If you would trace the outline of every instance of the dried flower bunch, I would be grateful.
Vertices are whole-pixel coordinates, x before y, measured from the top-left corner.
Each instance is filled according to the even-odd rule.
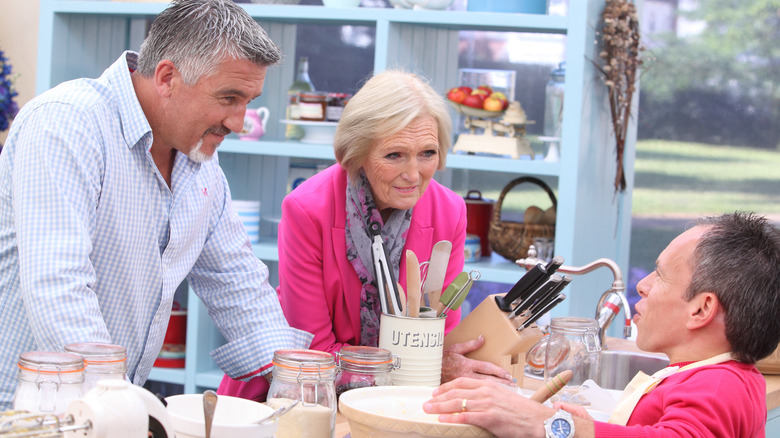
[[[603,26],[600,33],[601,41],[601,50],[599,54],[602,64],[594,63],[603,76],[605,84],[608,88],[608,96],[614,133],[616,138],[617,170],[614,185],[616,191],[624,191],[626,187],[625,177],[623,167],[623,158],[626,139],[631,112],[632,99],[636,90],[635,85],[639,68],[642,64],[639,54],[642,49],[640,42],[639,21],[635,5],[632,1],[624,0],[607,0],[602,14]]]
[[[5,131],[10,126],[10,121],[15,117],[18,111],[18,107],[14,99],[17,95],[12,83],[11,78],[12,68],[3,51],[0,49],[0,132]]]

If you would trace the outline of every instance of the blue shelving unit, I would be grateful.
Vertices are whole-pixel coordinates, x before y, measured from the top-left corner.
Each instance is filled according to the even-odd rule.
[[[297,24],[358,25],[373,27],[375,34],[374,70],[380,71],[395,65],[423,73],[437,89],[445,90],[458,83],[458,32],[462,30],[545,33],[565,35],[567,71],[560,162],[556,163],[485,156],[450,154],[447,168],[541,176],[553,181],[558,201],[555,252],[572,265],[582,265],[602,257],[614,258],[627,274],[630,231],[631,192],[633,185],[634,134],[630,136],[625,155],[628,190],[620,195],[613,192],[614,148],[604,88],[590,60],[597,59],[595,40],[603,0],[570,1],[568,16],[455,11],[427,11],[374,8],[337,9],[319,6],[243,5],[286,53],[286,59],[293,59]],[[139,50],[149,21],[168,4],[163,2],[41,0],[37,85],[38,93],[71,78],[98,76],[125,49]],[[269,70],[263,93],[255,105],[268,107],[271,115],[263,138],[259,141],[226,140],[220,149],[220,162],[230,182],[234,198],[261,200],[263,218],[280,217],[281,201],[287,191],[288,168],[297,160],[333,161],[331,146],[284,141],[284,125],[278,122],[286,104],[286,92],[294,76],[294,63],[288,62]],[[153,369],[150,379],[183,384],[187,393],[217,387],[222,375],[207,353],[224,342],[192,290],[189,294],[187,356],[185,369]],[[597,298],[612,282],[609,272],[597,272],[579,278],[567,289],[569,297],[555,313],[592,316]],[[494,256],[466,266],[466,270],[479,269],[483,280],[514,284],[525,272],[509,260]],[[262,240],[253,247],[256,255],[268,264],[274,279],[277,256],[275,222],[264,221],[261,230]],[[440,177],[445,183],[453,177],[445,171]]]

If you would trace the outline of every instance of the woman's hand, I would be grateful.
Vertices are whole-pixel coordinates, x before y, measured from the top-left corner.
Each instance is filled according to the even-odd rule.
[[[498,437],[545,437],[544,421],[553,415],[555,410],[532,401],[518,394],[516,389],[499,384],[494,381],[465,378],[459,378],[451,382],[443,384],[433,392],[433,398],[423,404],[423,410],[430,414],[439,414],[439,421],[443,423],[461,423],[474,425],[484,428]]]
[[[466,342],[455,344],[446,349],[443,354],[442,367],[442,382],[448,382],[460,377],[469,377],[477,379],[488,379],[504,385],[515,387],[515,383],[510,373],[497,365],[487,362],[466,358],[465,354],[477,350],[483,345],[485,341],[484,337],[480,335],[477,339]]]

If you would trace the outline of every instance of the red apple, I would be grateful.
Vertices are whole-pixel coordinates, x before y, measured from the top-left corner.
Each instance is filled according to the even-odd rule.
[[[462,103],[464,99],[469,95],[459,88],[456,87],[449,90],[447,94],[447,98],[452,101],[458,103]]]
[[[468,95],[472,93],[472,88],[467,86],[461,86],[457,88],[461,89],[466,95]]]
[[[490,86],[486,85],[482,85],[478,86],[478,89],[484,90],[488,95],[492,93],[493,91],[493,90]]]
[[[479,95],[483,96],[483,99],[489,96],[490,93],[483,89],[479,88],[472,91],[471,95]]]
[[[495,98],[501,101],[503,106],[503,109],[506,109],[508,106],[508,99],[507,99],[505,94],[501,92],[494,92],[489,95],[489,97]]]
[[[504,108],[503,103],[500,99],[496,97],[491,96],[486,98],[483,104],[483,109],[489,111],[502,111]]]
[[[463,100],[462,104],[471,107],[481,109],[483,108],[483,103],[484,99],[481,95],[477,94],[471,94]]]

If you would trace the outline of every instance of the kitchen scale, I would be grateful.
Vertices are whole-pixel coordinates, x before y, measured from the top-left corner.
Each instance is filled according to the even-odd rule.
[[[514,159],[518,159],[522,156],[527,155],[533,160],[534,154],[530,142],[526,137],[526,126],[536,122],[527,120],[526,115],[519,102],[515,101],[510,103],[506,111],[488,111],[459,104],[447,100],[457,111],[465,116],[464,125],[470,132],[460,134],[453,148],[454,152],[462,151],[470,153],[485,153],[501,155],[507,155]],[[503,115],[499,121],[495,119]]]

